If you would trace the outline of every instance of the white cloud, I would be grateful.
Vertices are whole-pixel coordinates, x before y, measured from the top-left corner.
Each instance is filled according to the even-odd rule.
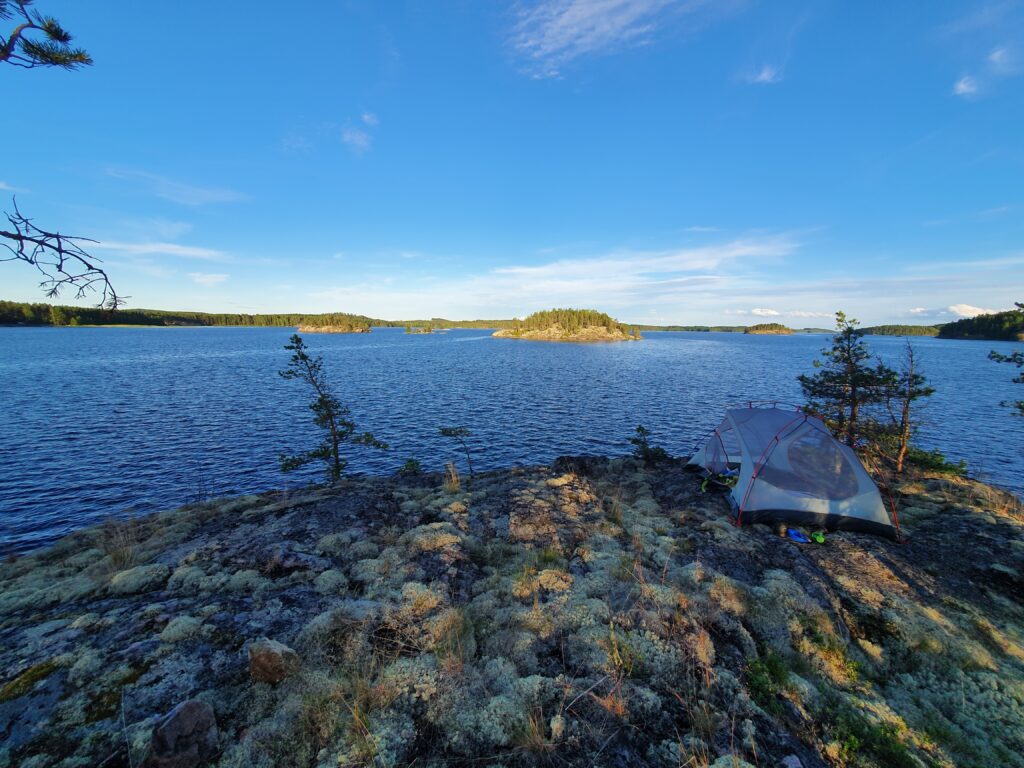
[[[190,279],[197,284],[206,287],[212,287],[220,284],[227,280],[229,276],[225,274],[203,273],[197,272],[187,273]]]
[[[163,255],[194,259],[213,261],[225,261],[231,258],[222,251],[207,248],[164,242],[134,242],[102,241],[91,245],[93,249],[114,251],[121,254],[134,256]]]
[[[3,181],[0,181],[0,191],[6,191],[17,192],[18,190],[14,187]]]
[[[827,312],[805,311],[801,310],[797,310],[783,313],[790,317],[799,318],[833,318],[835,313]]]
[[[358,128],[350,127],[345,127],[342,131],[341,136],[341,140],[355,155],[361,155],[369,151],[372,147],[372,136],[367,132]]]
[[[923,307],[916,307],[909,310],[910,314],[922,314],[928,312],[927,308]]]
[[[375,113],[371,112],[364,112],[361,116],[361,120],[367,125],[371,127],[376,127],[379,123],[379,118]]]
[[[748,315],[758,317],[784,317],[804,319],[813,318],[831,318],[835,313],[804,310],[786,310],[780,311],[768,308],[755,308],[750,310],[737,310],[727,311],[726,314],[744,316]]]
[[[987,58],[990,70],[996,75],[1001,76],[1013,76],[1021,73],[1023,68],[1019,57],[1016,51],[1008,46],[1000,46],[993,49],[989,54]]]
[[[953,94],[962,97],[969,97],[975,95],[978,90],[978,84],[974,77],[966,75],[956,81],[953,87]]]
[[[1001,310],[982,308],[966,304],[955,304],[947,307],[947,311],[962,318],[972,318],[979,315],[994,314]]]
[[[778,68],[772,65],[764,64],[759,70],[745,75],[743,79],[750,84],[775,84],[782,81],[782,71]]]
[[[659,25],[661,12],[673,5],[672,0],[542,0],[519,8],[510,38],[512,48],[528,62],[531,73],[538,77],[557,76],[561,67],[582,56],[644,44]],[[708,3],[704,0],[692,0],[675,9],[690,14]]]
[[[142,171],[117,169],[108,169],[107,174],[113,178],[143,182],[155,196],[188,206],[198,206],[216,203],[233,202],[246,199],[244,195],[233,190],[222,188],[195,186],[179,182],[154,174]]]

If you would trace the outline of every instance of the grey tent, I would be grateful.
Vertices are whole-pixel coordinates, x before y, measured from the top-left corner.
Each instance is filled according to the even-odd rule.
[[[884,504],[879,490],[851,449],[835,440],[825,425],[818,419],[797,409],[789,410],[775,406],[751,406],[728,409],[722,422],[690,460],[689,464],[701,467],[711,476],[735,481],[728,495],[738,523],[778,521],[837,530],[863,531],[898,538],[898,524]]]

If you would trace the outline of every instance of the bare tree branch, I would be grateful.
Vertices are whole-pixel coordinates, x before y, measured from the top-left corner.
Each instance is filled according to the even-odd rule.
[[[65,289],[74,289],[74,298],[81,299],[92,293],[99,293],[101,299],[97,306],[113,310],[124,304],[127,298],[117,294],[106,273],[98,264],[101,260],[92,256],[78,244],[97,242],[86,238],[65,235],[40,229],[21,213],[14,199],[14,212],[4,214],[12,227],[11,231],[0,229],[0,244],[10,255],[0,252],[0,261],[22,261],[34,266],[45,277],[39,284],[49,298],[58,298]]]

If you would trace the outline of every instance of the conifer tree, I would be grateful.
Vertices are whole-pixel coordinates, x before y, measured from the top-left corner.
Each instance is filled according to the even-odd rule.
[[[885,402],[898,375],[880,363],[871,365],[871,355],[862,338],[863,333],[855,319],[848,319],[842,311],[836,313],[836,332],[831,347],[823,350],[824,361],[814,360],[814,367],[821,370],[812,376],[800,375],[798,379],[807,400],[807,409],[821,416],[828,426],[851,447],[856,444],[861,434],[863,412],[866,407]]]
[[[341,479],[348,461],[341,456],[341,444],[345,442],[386,450],[388,446],[369,433],[355,434],[355,424],[351,419],[349,409],[340,402],[330,389],[321,356],[310,356],[302,339],[298,334],[293,334],[284,349],[292,352],[289,367],[279,372],[280,377],[287,379],[298,379],[309,385],[315,396],[309,407],[314,414],[313,421],[324,433],[324,439],[317,447],[304,453],[292,456],[281,454],[279,458],[282,471],[289,472],[315,461],[323,461],[330,481],[335,482]]]
[[[465,439],[472,435],[471,431],[467,428],[463,426],[457,426],[453,427],[442,427],[438,430],[440,435],[446,437],[456,439],[460,442],[465,454],[470,475],[474,475],[469,449]]]
[[[897,473],[902,472],[912,436],[916,426],[913,411],[914,403],[921,398],[931,396],[936,390],[927,384],[925,378],[920,372],[915,350],[908,340],[906,347],[903,365],[899,372],[890,371],[890,383],[886,403],[891,421],[890,431],[894,434],[896,453],[894,459]],[[879,364],[878,370],[888,370]]]
[[[58,67],[70,70],[93,64],[89,54],[85,50],[71,46],[72,36],[52,17],[43,15],[32,8],[33,0],[0,0],[0,21],[14,21],[14,29],[5,36],[0,36],[0,62],[28,69],[38,67]]]

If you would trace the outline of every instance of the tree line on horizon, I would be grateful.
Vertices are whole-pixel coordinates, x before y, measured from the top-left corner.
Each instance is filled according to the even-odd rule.
[[[99,307],[79,307],[32,303],[0,301],[0,324],[14,325],[63,326],[96,325],[202,326],[292,327],[301,325],[350,327],[354,330],[367,330],[381,321],[361,315],[346,313],[305,314],[301,313],[273,314],[247,314],[213,313],[140,309],[120,309],[116,311]]]

